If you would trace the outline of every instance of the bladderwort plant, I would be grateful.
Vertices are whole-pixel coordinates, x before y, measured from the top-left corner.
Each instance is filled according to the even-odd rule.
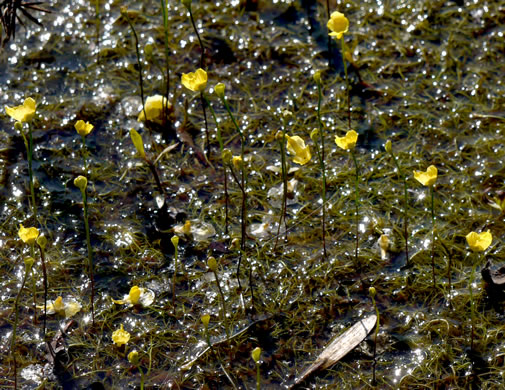
[[[356,157],[354,149],[358,138],[358,134],[353,130],[349,130],[344,137],[335,136],[335,142],[338,147],[345,150],[349,150],[355,165],[355,222],[356,226],[355,253],[355,258],[356,266],[359,270],[360,266],[358,257],[359,245],[359,168]]]
[[[80,190],[82,198],[83,204],[83,217],[85,228],[87,248],[88,266],[88,270],[91,286],[91,290],[90,303],[92,318],[92,326],[94,327],[95,323],[94,304],[95,286],[94,281],[93,258],[93,252],[91,244],[90,235],[90,231],[88,217],[88,213],[87,190],[87,186],[88,182],[86,177],[82,176],[78,176],[78,177],[74,179],[74,185]]]
[[[32,121],[36,111],[36,102],[32,97],[27,97],[22,105],[14,107],[5,106],[5,111],[7,115],[16,120],[14,126],[17,131],[19,131],[22,136],[27,153],[29,180],[29,185],[31,197],[31,207],[33,215],[36,221],[38,220],[36,201],[34,185],[33,170],[32,164],[33,158],[33,146]],[[28,138],[23,129],[25,122],[28,126]]]
[[[241,145],[240,162],[241,174],[240,181],[235,177],[236,181],[240,188],[242,194],[241,211],[241,239],[240,252],[237,269],[237,278],[240,290],[242,290],[240,279],[240,272],[242,257],[245,256],[245,252],[247,232],[247,215],[246,211],[247,200],[246,183],[245,152],[245,136],[237,122],[230,108],[224,92],[224,83],[223,86],[216,90],[216,93],[222,102],[240,137]],[[251,292],[251,296],[253,301],[254,301],[252,289]],[[252,270],[251,269],[249,278],[252,278],[251,274]],[[233,169],[230,165],[231,171],[233,175]]]
[[[144,373],[140,365],[140,359],[138,351],[134,350],[129,353],[127,357],[129,362],[133,367],[137,368],[141,376],[140,387],[141,390],[144,390],[144,381],[145,383]]]
[[[466,235],[466,240],[469,246],[473,252],[482,252],[486,251],[491,244],[493,239],[491,232],[489,230],[481,233],[471,232]],[[482,263],[482,261],[473,261],[472,269],[469,281],[469,291],[471,306],[471,351],[474,352],[475,316],[475,305],[474,301],[472,285],[474,280],[475,273],[478,263]],[[482,260],[480,255],[478,260]]]
[[[75,123],[74,127],[79,135],[81,136],[82,144],[82,148],[81,146],[84,166],[84,174],[87,175],[88,173],[87,157],[86,136],[90,134],[94,127],[93,125],[88,122],[84,122],[83,120],[79,120]]]
[[[389,153],[392,158],[395,165],[398,171],[398,174],[402,180],[404,185],[404,206],[403,211],[404,217],[403,217],[405,247],[406,265],[404,266],[409,267],[409,257],[408,234],[408,193],[407,182],[406,177],[401,168],[398,162],[398,160],[394,153],[393,154],[392,144],[390,140],[388,140],[385,145],[385,149],[387,153]]]
[[[252,358],[255,363],[256,369],[256,388],[257,390],[261,390],[261,380],[260,373],[261,353],[261,349],[260,347],[256,347],[251,353]]]
[[[436,287],[435,264],[435,245],[436,231],[435,224],[434,201],[434,186],[436,182],[438,172],[436,166],[430,165],[426,172],[418,171],[414,171],[414,178],[424,186],[430,187],[431,209],[432,235],[432,245],[431,258],[433,278],[433,288],[435,292]]]
[[[20,288],[16,297],[13,307],[13,311],[15,316],[14,320],[12,333],[11,338],[10,352],[13,364],[14,385],[14,389],[18,389],[17,382],[17,364],[15,347],[16,345],[17,330],[19,319],[19,311],[18,313],[19,302],[22,292],[26,283],[27,278],[32,269],[33,265],[35,261],[33,257],[26,257],[24,260],[25,270]]]
[[[220,151],[221,160],[223,161],[224,181],[225,208],[225,235],[228,235],[229,231],[229,204],[228,183],[227,164],[224,163],[224,145],[222,137],[221,131],[217,117],[213,108],[208,99],[204,93],[204,97],[213,117],[216,127],[216,135],[218,140]],[[221,83],[215,84],[214,91],[217,96],[222,95],[224,96],[225,85]]]
[[[204,62],[205,48],[202,41],[194,20],[191,4],[192,4],[192,0],[181,0],[182,4],[187,8],[193,28],[197,37],[201,50],[200,63],[200,67],[203,71],[205,69]],[[203,95],[203,90],[200,90],[200,96],[204,117],[205,127],[206,131],[207,145],[206,151],[207,159],[211,158],[210,157],[210,141],[209,137],[208,124],[206,110],[206,101]]]
[[[176,313],[176,288],[175,290],[176,283],[177,271],[178,255],[179,237],[174,235],[171,239],[171,241],[174,247],[174,272],[172,280],[172,301],[174,316]]]
[[[312,132],[311,137],[313,141],[316,145],[316,149],[320,165],[322,176],[322,231],[323,253],[324,257],[327,258],[326,243],[326,195],[326,178],[325,155],[325,141],[324,126],[321,119],[321,105],[322,101],[321,78],[321,74],[319,70],[314,74],[313,78],[317,85],[318,93],[317,119],[318,121],[318,131],[320,142],[320,149],[317,145],[315,138],[316,133]]]

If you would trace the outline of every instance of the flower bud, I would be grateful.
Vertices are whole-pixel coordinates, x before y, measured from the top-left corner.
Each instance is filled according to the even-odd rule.
[[[209,257],[207,261],[207,265],[210,270],[214,272],[217,272],[218,267],[217,262],[215,258],[211,256],[212,257]]]
[[[256,364],[259,364],[261,355],[261,349],[260,347],[256,347],[251,353],[251,356],[253,360],[254,360]]]
[[[369,294],[373,299],[376,295],[376,289],[374,287],[370,287],[369,290]]]
[[[179,241],[179,237],[175,235],[172,238],[171,236],[171,241],[175,249],[179,248],[178,247]]]
[[[320,71],[316,71],[313,76],[314,81],[318,84],[322,83],[321,82],[321,73]]]
[[[210,321],[210,315],[208,314],[204,314],[203,316],[202,314],[201,321],[206,329],[207,329]]]
[[[317,129],[313,129],[310,134],[310,138],[311,138],[313,142],[317,142],[316,141],[319,135],[319,130]]]
[[[227,165],[231,163],[232,159],[232,152],[228,149],[224,149],[222,153],[222,157],[223,163]]]
[[[386,145],[385,143],[385,148],[386,152],[391,153],[392,153],[392,144],[390,140],[387,140]]]
[[[214,90],[216,94],[219,98],[224,98],[225,94],[225,84],[222,83],[218,83],[214,88]]]
[[[126,16],[128,15],[128,7],[126,6],[122,6],[121,5],[120,10],[121,15]]]
[[[152,57],[153,53],[153,45],[148,43],[149,44],[146,44],[144,48],[144,52],[147,58],[148,57]]]
[[[82,191],[80,192],[85,192],[88,183],[87,178],[81,175],[74,179],[74,185]]]
[[[47,244],[47,238],[43,235],[39,235],[37,239],[36,240],[37,244],[44,250]]]
[[[240,156],[233,156],[232,158],[232,162],[234,166],[237,170],[242,168],[242,162],[243,164],[242,157]]]
[[[283,132],[281,131],[277,131],[277,133],[275,135],[275,139],[279,141],[283,141],[282,140],[284,136]]]
[[[14,125],[14,127],[17,131],[21,131],[23,127],[23,126],[22,122],[16,121]]]
[[[191,0],[181,0],[181,2],[186,8],[190,9],[191,5]]]
[[[35,261],[32,257],[26,257],[24,260],[25,268],[25,272],[29,272],[33,266],[33,265]]]
[[[133,351],[131,351],[128,355],[128,360],[131,364],[135,366],[138,365],[139,361],[139,355],[137,351],[135,350]]]

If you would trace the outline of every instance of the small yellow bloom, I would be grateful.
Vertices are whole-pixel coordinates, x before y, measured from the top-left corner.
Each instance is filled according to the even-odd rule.
[[[22,123],[31,121],[35,113],[36,109],[36,103],[33,98],[29,97],[24,101],[23,105],[12,107],[5,106],[6,114],[17,121]]]
[[[430,186],[436,183],[437,175],[438,171],[436,167],[432,165],[431,165],[427,168],[426,172],[420,171],[413,171],[414,175],[414,177],[417,181],[426,186]]]
[[[205,328],[209,328],[208,327],[210,320],[210,315],[208,314],[204,314],[203,316],[202,314],[201,320]]]
[[[308,145],[306,146],[304,141],[301,137],[297,136],[290,136],[286,135],[287,141],[287,149],[289,153],[295,155],[293,159],[294,162],[301,165],[304,165],[310,161],[311,157],[310,148]]]
[[[327,24],[328,29],[332,31],[329,35],[334,36],[339,40],[343,35],[343,34],[348,32],[349,22],[347,18],[341,13],[335,10],[331,15],[329,20]]]
[[[195,72],[191,72],[187,74],[182,74],[181,81],[184,86],[192,91],[197,92],[201,92],[206,88],[207,80],[207,74],[205,70],[200,68]]]
[[[133,286],[130,290],[129,294],[124,296],[123,300],[116,300],[112,299],[114,303],[119,304],[126,304],[131,306],[139,304],[142,306],[146,307],[152,304],[154,300],[154,293],[150,290],[145,288],[141,288],[137,286]]]
[[[335,141],[336,145],[345,150],[353,149],[355,146],[357,142],[358,137],[358,133],[353,130],[349,130],[344,137],[341,137],[335,136]]]
[[[131,351],[128,355],[128,361],[132,364],[136,366],[139,362],[139,355],[138,351],[134,350],[135,351]]]
[[[127,344],[130,338],[130,334],[126,331],[124,330],[123,325],[124,324],[121,324],[119,329],[113,332],[112,337],[113,342],[119,347],[123,345]]]
[[[492,241],[492,235],[489,230],[482,233],[471,232],[465,236],[468,244],[473,251],[477,252],[484,251],[491,245]]]
[[[56,314],[61,315],[67,318],[71,317],[77,313],[81,310],[81,306],[77,301],[71,300],[63,301],[62,297],[58,296],[52,303],[47,303],[46,307],[48,315]],[[44,310],[44,305],[37,305],[36,308]]]
[[[25,228],[21,223],[19,228],[18,235],[24,243],[30,244],[30,245],[34,244],[36,240],[39,235],[39,231],[36,227]]]
[[[146,115],[148,120],[159,124],[163,124],[164,117],[163,116],[165,110],[165,116],[167,112],[172,106],[166,99],[167,98],[160,95],[156,95],[147,98],[144,107],[140,112],[137,119],[138,121],[146,122]],[[145,108],[145,114],[143,113]]]
[[[217,272],[218,268],[217,260],[212,256],[210,257],[209,257],[207,261],[207,265],[210,270],[214,272]]]
[[[85,136],[86,136],[93,130],[94,126],[88,122],[84,122],[83,120],[78,120],[75,124],[74,126],[78,134],[84,137]]]

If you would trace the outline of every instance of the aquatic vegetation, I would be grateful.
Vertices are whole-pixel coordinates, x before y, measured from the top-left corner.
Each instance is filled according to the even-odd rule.
[[[502,372],[503,287],[489,284],[480,271],[501,270],[503,223],[503,88],[499,53],[504,52],[498,3],[468,2],[460,9],[451,2],[350,2],[332,6],[345,13],[330,23],[329,2],[178,2],[70,3],[66,0],[52,4],[56,12],[44,16],[44,28],[28,24],[2,49],[1,106],[16,106],[32,95],[36,110],[29,124],[16,121],[4,112],[0,117],[0,241],[3,326],[0,335],[6,342],[0,353],[1,386],[24,388],[149,388],[158,386],[176,388],[291,388],[312,361],[319,369],[300,388],[362,388],[375,382],[378,388],[499,388]],[[86,191],[95,287],[94,305],[90,305],[90,281],[81,187]],[[439,192],[430,207],[430,190],[407,173],[433,164],[440,171],[432,189]],[[179,76],[200,68],[209,74],[203,93],[185,88]],[[464,237],[470,231],[491,232],[494,238],[486,249],[474,251]],[[354,129],[358,137],[352,149],[341,149],[332,139]],[[131,334],[127,346],[115,347],[110,335],[122,324]],[[26,244],[18,236],[19,224],[41,231],[32,244]],[[82,309],[66,320],[64,311],[49,313],[74,299]],[[75,127],[76,120],[95,125],[83,145]],[[360,333],[348,349],[332,342],[349,331]],[[34,201],[28,187],[28,153],[32,153]],[[333,344],[349,355],[336,361],[326,353]],[[39,264],[24,275],[23,260],[29,255]],[[303,142],[296,153],[286,150],[296,134]],[[142,288],[152,292],[149,306],[140,305]],[[359,234],[359,268],[355,266],[355,228]],[[250,353],[261,347],[259,373]],[[208,135],[203,131],[207,117],[201,105],[212,113]],[[47,292],[47,316],[42,313],[42,285]],[[436,208],[436,226],[429,222],[430,209]],[[72,181],[81,174],[85,179],[78,190]],[[370,285],[378,290],[373,302],[368,294]],[[33,150],[29,146],[29,126],[33,132]],[[46,317],[46,336],[40,326]],[[354,189],[357,170],[359,194]]]
[[[251,356],[254,362],[255,362],[257,375],[256,378],[256,386],[257,390],[261,390],[261,382],[260,369],[261,349],[260,347],[256,347],[251,353]]]
[[[376,314],[376,325],[374,335],[373,359],[374,360],[373,364],[372,385],[376,385],[377,384],[376,377],[376,367],[377,363],[376,359],[377,343],[377,337],[379,332],[380,324],[380,314],[375,298],[377,293],[376,289],[373,286],[369,288],[369,295],[372,301],[372,304],[375,310]]]
[[[216,281],[216,285],[220,295],[222,308],[221,315],[221,319],[225,327],[226,332],[229,338],[227,319],[226,301],[223,293],[218,275],[218,264],[215,258],[211,256],[207,260],[207,266],[209,270],[213,273]]]

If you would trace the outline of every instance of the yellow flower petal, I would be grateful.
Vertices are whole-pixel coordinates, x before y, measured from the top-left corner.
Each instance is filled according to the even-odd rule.
[[[36,240],[39,235],[39,231],[36,227],[25,228],[21,223],[19,228],[18,235],[23,242],[29,244],[34,244]]]
[[[358,137],[358,133],[353,130],[349,130],[344,137],[341,137],[335,136],[335,141],[336,145],[345,150],[352,149],[354,148],[357,142]]]
[[[138,116],[137,120],[142,122],[146,121],[146,115],[148,120],[159,124],[163,124],[164,119],[163,114],[166,115],[167,111],[171,108],[171,104],[167,101],[166,97],[159,95],[147,97],[144,107],[140,112]],[[143,113],[145,108],[145,114]]]
[[[297,136],[290,136],[286,135],[287,143],[287,149],[289,153],[295,155],[293,159],[294,162],[301,165],[304,165],[309,162],[311,158],[310,147],[305,145],[304,141],[301,137]]]
[[[465,236],[468,244],[472,250],[477,252],[481,251],[485,251],[492,243],[492,235],[489,230],[482,233],[471,232]]]
[[[130,334],[126,331],[124,330],[123,325],[124,324],[121,324],[119,329],[113,332],[112,337],[113,342],[119,347],[119,346],[127,344],[130,338]]]
[[[432,165],[431,165],[427,168],[426,172],[420,171],[413,171],[414,175],[414,177],[417,181],[426,186],[430,186],[434,184],[435,184],[437,177],[438,171],[436,167]]]
[[[84,122],[83,120],[79,120],[75,123],[74,127],[79,135],[84,136],[82,137],[86,136],[93,130],[94,126],[88,122]]]
[[[5,106],[6,114],[17,121],[22,122],[26,122],[31,121],[35,113],[36,109],[36,103],[33,98],[29,97],[24,101],[23,105],[12,107]]]
[[[343,35],[343,34],[348,32],[349,22],[347,18],[341,13],[335,10],[331,15],[329,20],[327,24],[328,29],[331,30],[330,36],[335,36],[339,40]]]
[[[195,72],[191,72],[187,74],[182,74],[181,82],[184,86],[192,91],[198,92],[202,91],[206,88],[207,80],[207,74],[205,70],[200,68]]]
[[[129,299],[130,303],[134,305],[138,303],[141,293],[141,289],[137,286],[133,286],[130,290],[129,295]]]

